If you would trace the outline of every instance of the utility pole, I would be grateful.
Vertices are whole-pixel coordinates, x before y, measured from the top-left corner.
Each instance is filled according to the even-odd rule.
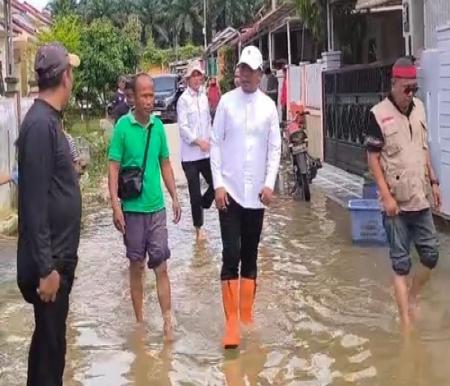
[[[203,0],[203,21],[203,26],[204,44],[204,48],[206,52],[207,46],[207,36],[206,23],[207,5],[207,0]]]

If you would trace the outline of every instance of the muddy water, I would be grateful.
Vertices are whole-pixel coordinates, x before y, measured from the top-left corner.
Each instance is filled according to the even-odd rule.
[[[450,386],[450,367],[446,364],[450,354],[450,305],[449,298],[450,268],[446,254],[450,245],[449,237],[441,233],[442,260],[430,286],[424,292],[421,319],[416,337],[405,341],[398,332],[395,307],[389,283],[389,266],[383,249],[353,247],[348,239],[349,229],[347,213],[326,199],[320,191],[314,191],[311,205],[281,198],[267,215],[260,255],[260,273],[256,307],[256,330],[245,334],[240,352],[224,353],[220,346],[223,318],[219,293],[220,245],[217,216],[213,210],[206,215],[209,242],[202,247],[195,246],[190,222],[187,195],[183,196],[185,215],[180,226],[170,225],[170,239],[173,255],[170,264],[177,341],[171,346],[164,346],[161,335],[162,323],[157,302],[153,272],[146,272],[146,328],[142,332],[135,328],[128,290],[127,266],[120,237],[111,226],[109,210],[100,210],[88,216],[80,248],[80,261],[72,297],[72,307],[68,322],[68,348],[65,386],[170,385],[275,385],[322,386],[329,385]],[[14,243],[0,240],[0,386],[24,385],[27,349],[32,328],[32,309],[23,303],[14,283]]]

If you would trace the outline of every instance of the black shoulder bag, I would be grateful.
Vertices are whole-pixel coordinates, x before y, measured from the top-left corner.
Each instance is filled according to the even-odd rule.
[[[119,173],[118,190],[118,195],[121,200],[127,200],[136,198],[140,196],[142,192],[143,188],[143,180],[146,167],[148,152],[149,145],[151,136],[151,130],[153,125],[151,124],[148,128],[147,138],[146,143],[143,163],[141,167],[125,167],[121,168]]]

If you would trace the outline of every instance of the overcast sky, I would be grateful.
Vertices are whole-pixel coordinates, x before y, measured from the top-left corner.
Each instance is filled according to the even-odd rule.
[[[28,3],[34,6],[40,10],[42,10],[46,5],[48,1],[49,0],[26,0]]]

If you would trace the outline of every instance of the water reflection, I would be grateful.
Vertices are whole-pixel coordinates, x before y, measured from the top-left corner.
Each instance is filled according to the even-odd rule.
[[[223,314],[220,293],[221,242],[216,212],[210,210],[206,215],[209,240],[198,247],[195,243],[190,221],[187,195],[183,196],[185,218],[178,227],[169,224],[172,257],[170,263],[177,340],[171,345],[164,345],[162,339],[162,322],[156,295],[154,275],[148,271],[145,280],[145,328],[136,329],[129,297],[127,265],[120,236],[113,230],[109,210],[95,210],[88,216],[80,250],[80,262],[72,296],[72,306],[68,324],[68,351],[65,386],[172,385],[237,385],[342,386],[346,385],[377,386],[450,386],[450,368],[442,363],[450,356],[450,306],[448,300],[450,266],[445,253],[450,245],[448,234],[441,234],[441,262],[423,296],[417,335],[405,341],[399,334],[396,308],[390,284],[390,269],[385,249],[359,248],[350,244],[348,216],[345,211],[326,199],[320,192],[314,191],[311,204],[281,198],[267,214],[260,253],[260,266],[255,313],[256,327],[243,335],[240,350],[224,353],[220,345],[223,328]],[[26,366],[26,354],[32,329],[31,308],[23,303],[15,285],[14,244],[9,241],[0,245],[0,386],[23,386]]]

